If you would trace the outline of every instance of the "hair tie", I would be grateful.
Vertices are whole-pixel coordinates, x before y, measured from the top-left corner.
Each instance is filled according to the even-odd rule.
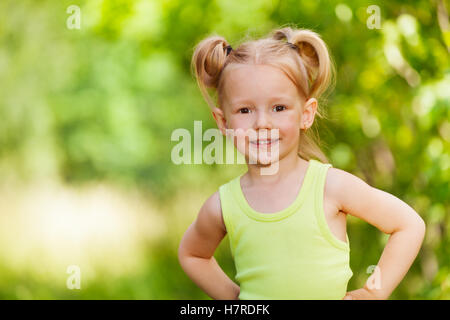
[[[298,47],[294,44],[290,42],[286,42],[287,45],[292,48],[298,50]]]
[[[228,45],[223,49],[226,49],[227,50],[226,55],[228,56],[231,51],[233,50],[231,46],[229,45]]]

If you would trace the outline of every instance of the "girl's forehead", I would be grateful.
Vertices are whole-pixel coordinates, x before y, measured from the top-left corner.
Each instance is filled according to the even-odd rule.
[[[273,95],[282,95],[296,97],[298,96],[297,87],[281,69],[271,65],[255,64],[228,65],[223,75],[224,77],[224,81],[222,89],[224,94],[223,96],[229,99],[245,97],[250,97],[254,95],[258,96]]]
[[[287,78],[283,71],[279,68],[275,66],[264,64],[231,64],[226,67],[226,73],[228,77],[239,78],[256,78],[261,79],[280,78]]]

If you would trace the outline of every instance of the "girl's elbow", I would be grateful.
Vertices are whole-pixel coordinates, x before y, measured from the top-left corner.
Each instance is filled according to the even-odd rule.
[[[416,223],[418,228],[421,232],[425,233],[426,229],[426,225],[424,219],[416,212],[415,216],[416,218]]]
[[[422,237],[424,237],[426,232],[426,224],[424,220],[419,215],[418,219],[419,217],[418,221],[419,229],[421,233]]]
[[[421,217],[418,215],[417,215],[413,222],[410,224],[410,228],[412,231],[417,237],[421,239],[421,243],[422,242],[425,236],[426,230],[426,224],[422,217]]]
[[[178,260],[181,265],[183,265],[183,263],[189,256],[188,252],[185,247],[185,244],[181,241],[178,247]]]
[[[426,229],[426,225],[424,219],[415,211],[414,210],[413,214],[410,219],[410,223],[411,227],[421,234],[425,234]]]
[[[186,271],[189,267],[190,256],[186,251],[179,247],[178,252],[178,260],[179,264],[184,271],[186,272]]]
[[[180,245],[178,248],[178,252],[177,257],[178,255],[178,261],[181,266],[183,265],[183,261],[185,256],[182,250],[181,249]]]
[[[422,242],[426,232],[426,225],[424,220],[417,214],[412,218],[410,219],[395,231],[404,231],[413,234],[417,237],[423,239],[421,240]]]

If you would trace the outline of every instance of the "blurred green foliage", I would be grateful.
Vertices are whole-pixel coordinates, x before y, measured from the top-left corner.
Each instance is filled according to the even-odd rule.
[[[366,1],[307,1],[163,0],[21,1],[0,1],[0,177],[2,188],[18,196],[16,203],[4,195],[0,210],[3,231],[12,229],[11,236],[1,236],[0,298],[17,299],[205,299],[209,298],[181,271],[176,254],[179,241],[205,199],[220,186],[244,170],[244,165],[174,165],[169,158],[174,143],[169,139],[174,129],[185,128],[193,132],[193,120],[202,120],[204,130],[216,126],[190,72],[190,61],[195,44],[211,33],[223,35],[234,47],[245,35],[262,36],[280,25],[291,24],[318,31],[328,45],[337,68],[337,84],[327,103],[326,112],[330,121],[316,123],[326,153],[334,166],[357,175],[373,186],[393,194],[411,205],[427,222],[427,234],[421,253],[391,299],[450,299],[449,177],[450,169],[450,82],[449,53],[437,20],[436,1],[421,0],[410,3],[399,1],[377,2],[381,16],[381,29],[369,29],[367,7],[374,4]],[[22,209],[21,202],[32,201],[24,194],[30,184],[43,191],[51,182],[63,189],[83,190],[94,181],[120,188],[127,194],[140,194],[166,227],[157,238],[147,239],[145,232],[129,233],[142,243],[139,264],[118,274],[95,263],[95,257],[89,258],[94,269],[82,269],[82,290],[67,290],[65,268],[55,277],[39,271],[46,264],[32,258],[33,245],[21,247],[24,256],[16,263],[27,264],[26,272],[11,263],[7,248],[15,248],[17,239],[27,244],[27,235],[16,222]],[[354,275],[349,284],[349,291],[362,286],[367,278],[366,268],[377,263],[387,239],[380,231],[365,222],[349,218],[348,231],[351,244],[351,265]],[[233,279],[234,270],[226,237],[215,256],[227,274]],[[68,29],[67,22],[72,13],[66,11],[70,5],[79,5],[81,16],[80,29]],[[109,258],[111,266],[124,257]]]

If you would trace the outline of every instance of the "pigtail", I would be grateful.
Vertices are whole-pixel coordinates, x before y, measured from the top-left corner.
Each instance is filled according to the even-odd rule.
[[[293,29],[288,27],[276,30],[272,34],[272,38],[276,40],[285,40],[299,55],[301,62],[300,72],[305,72],[308,82],[310,88],[304,89],[307,98],[314,97],[320,101],[324,100],[322,96],[334,81],[335,69],[326,45],[319,35],[311,30]],[[319,135],[317,130],[317,126],[306,130],[300,130],[299,156],[305,159],[317,158],[324,163],[329,163],[328,159],[319,146],[321,144]],[[322,103],[319,103],[319,107],[316,114],[321,118],[325,118],[325,114],[321,112],[323,111]]]
[[[334,78],[334,66],[329,55],[327,46],[318,34],[309,30],[294,30],[288,27],[287,28],[279,29],[274,32],[272,37],[277,40],[285,40],[294,45],[298,53],[307,72],[308,79],[310,84],[308,96],[319,98],[327,89]]]
[[[221,73],[224,67],[228,52],[230,47],[227,41],[223,37],[217,36],[210,36],[199,43],[195,48],[191,63],[191,69],[196,78],[202,94],[210,107],[213,108],[216,106],[208,92],[207,88],[217,89]]]

